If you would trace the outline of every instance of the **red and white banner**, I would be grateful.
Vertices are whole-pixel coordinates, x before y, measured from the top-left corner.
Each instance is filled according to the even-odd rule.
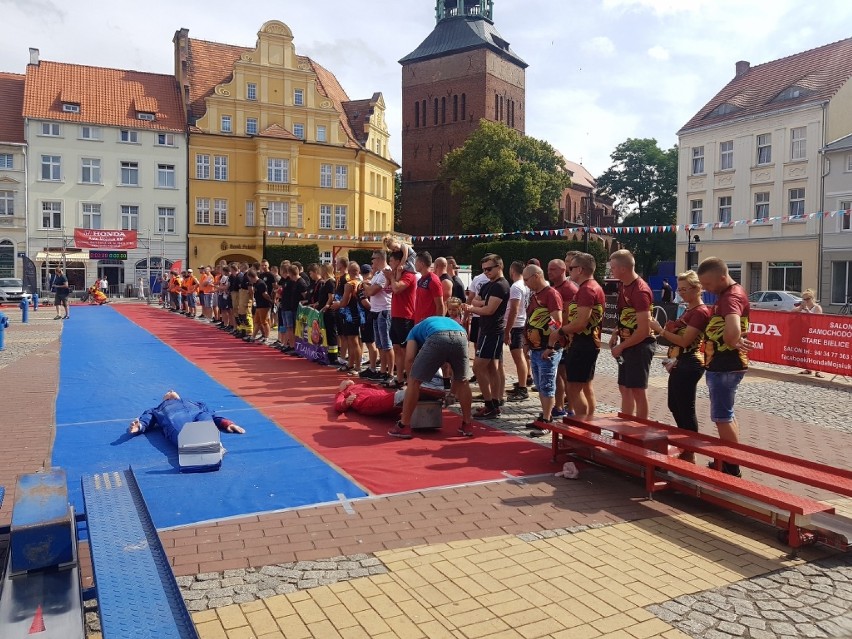
[[[750,360],[794,367],[852,377],[852,317],[822,314],[818,315],[794,312],[752,310],[749,317],[750,323],[748,338],[755,344],[748,354]]]
[[[133,249],[137,248],[137,231],[133,230],[122,230],[88,229],[75,228],[74,233],[75,247],[80,248],[109,249]]]

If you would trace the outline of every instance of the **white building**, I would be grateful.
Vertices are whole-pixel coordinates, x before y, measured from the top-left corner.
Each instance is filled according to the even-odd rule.
[[[186,258],[187,215],[186,210],[186,164],[187,142],[178,86],[173,76],[44,61],[39,61],[38,50],[31,49],[25,84],[23,112],[29,149],[29,252],[41,269],[43,287],[47,282],[47,275],[57,263],[64,262],[75,290],[91,284],[96,276],[107,275],[111,293],[123,293],[149,272],[147,259],[150,255],[152,271],[158,272],[164,258],[167,269],[173,261]],[[74,244],[75,229],[95,229],[137,231],[138,247],[127,250],[127,259],[89,259],[89,250]]]
[[[823,207],[821,150],[827,142],[852,133],[852,38],[753,67],[747,62],[736,63],[736,76],[679,131],[678,225],[695,225],[678,237],[677,266],[680,271],[710,255],[724,258],[736,279],[750,292],[763,289],[799,290],[820,287],[820,212]],[[687,242],[698,236],[697,253],[689,254]]]
[[[825,157],[824,199],[823,210],[828,212],[823,221],[822,246],[822,285],[818,293],[821,304],[826,311],[836,312],[849,303],[852,292],[852,135],[848,135],[828,144],[823,150]]]
[[[0,73],[0,277],[22,277],[21,263],[17,258],[18,253],[26,253],[26,144],[24,134],[24,123],[21,113],[24,89],[24,75],[9,73]]]

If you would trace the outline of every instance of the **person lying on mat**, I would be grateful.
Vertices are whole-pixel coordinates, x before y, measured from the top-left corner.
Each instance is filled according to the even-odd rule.
[[[140,434],[151,428],[159,426],[163,431],[167,439],[177,446],[179,434],[185,425],[192,422],[213,421],[218,428],[224,432],[239,434],[246,433],[244,429],[226,418],[219,416],[208,408],[205,404],[181,398],[175,390],[169,390],[164,396],[162,401],[157,407],[147,410],[138,418],[133,420],[130,425],[128,431],[132,435]]]
[[[398,415],[404,402],[405,389],[394,390],[369,384],[357,384],[351,380],[344,380],[340,385],[335,400],[335,408],[339,414],[351,409],[358,413],[366,415]],[[420,393],[420,399],[445,399],[442,377],[433,378],[431,386],[421,386]]]

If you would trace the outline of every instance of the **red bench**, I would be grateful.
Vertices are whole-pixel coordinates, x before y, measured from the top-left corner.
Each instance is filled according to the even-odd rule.
[[[845,550],[852,539],[852,521],[834,514],[834,508],[821,502],[740,478],[724,474],[715,469],[690,463],[668,454],[669,445],[714,457],[718,466],[725,461],[845,495],[852,495],[852,472],[740,444],[734,444],[648,420],[638,420],[632,417],[607,415],[585,421],[565,417],[563,424],[541,425],[552,429],[552,449],[554,460],[563,452],[614,467],[643,478],[650,498],[655,491],[673,488],[784,529],[787,543],[794,548],[811,538]],[[802,533],[802,529],[817,529],[817,535]]]

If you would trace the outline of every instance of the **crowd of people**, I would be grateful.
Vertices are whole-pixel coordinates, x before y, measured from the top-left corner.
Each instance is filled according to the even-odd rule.
[[[480,271],[465,287],[453,256],[433,258],[427,251],[416,253],[405,242],[388,235],[383,248],[373,252],[370,264],[359,264],[341,256],[332,264],[270,263],[222,263],[170,275],[163,286],[162,303],[173,312],[213,323],[225,332],[250,343],[271,345],[287,355],[298,356],[296,326],[300,307],[312,307],[323,317],[327,364],[344,374],[375,382],[392,391],[409,388],[400,421],[389,434],[407,439],[418,387],[440,370],[447,388],[460,402],[463,415],[461,434],[470,435],[471,420],[499,419],[505,402],[525,401],[536,391],[542,411],[528,426],[530,437],[541,437],[553,421],[569,415],[587,419],[595,414],[596,400],[592,383],[601,346],[606,295],[593,276],[598,265],[593,255],[573,250],[543,267],[536,258],[506,266],[497,254],[484,255]],[[636,272],[634,257],[625,249],[610,255],[610,275],[619,281],[616,306],[617,324],[609,339],[610,355],[617,360],[621,413],[647,418],[650,369],[659,334],[672,345],[664,364],[669,372],[669,407],[679,427],[697,431],[696,386],[706,370],[714,420],[723,439],[737,441],[738,429],[733,410],[734,395],[747,365],[748,298],[742,288],[731,279],[723,261],[709,257],[697,269],[679,275],[677,293],[688,307],[681,317],[663,326],[653,319],[653,291]],[[508,389],[503,363],[506,346],[517,370],[517,381]],[[469,381],[477,381],[483,406],[472,412]],[[702,288],[720,297],[712,309],[701,302]],[[474,345],[471,377],[465,339]],[[739,475],[738,467],[724,467],[723,471]],[[461,362],[460,339],[465,345]]]

